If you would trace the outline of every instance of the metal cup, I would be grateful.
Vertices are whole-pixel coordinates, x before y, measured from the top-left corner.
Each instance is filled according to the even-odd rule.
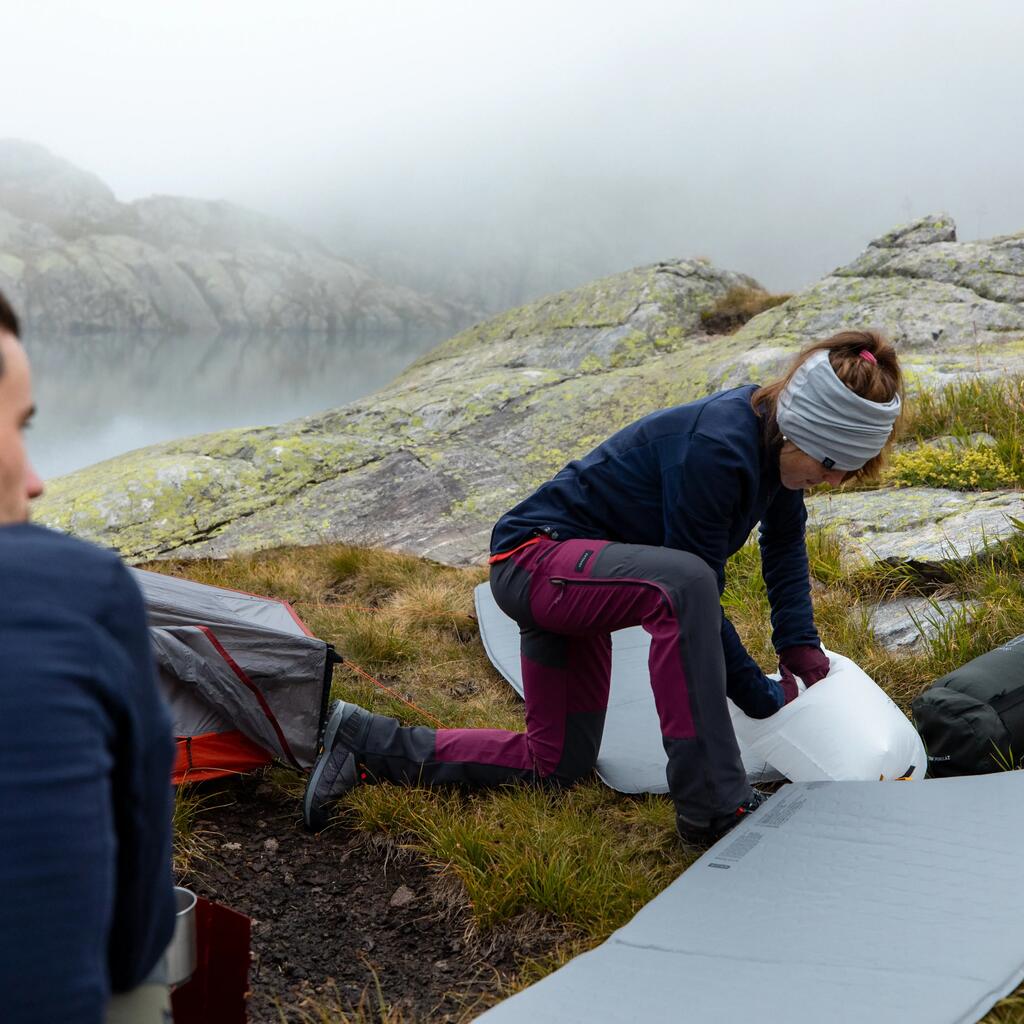
[[[175,887],[176,920],[173,935],[165,954],[168,985],[182,985],[190,979],[197,966],[196,918],[195,913],[197,898],[195,894],[185,887]]]

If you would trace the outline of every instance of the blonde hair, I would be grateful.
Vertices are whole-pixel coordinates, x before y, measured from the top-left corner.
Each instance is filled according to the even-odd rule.
[[[784,440],[776,418],[778,398],[797,370],[811,355],[823,350],[828,352],[831,366],[841,381],[855,393],[868,400],[881,403],[889,402],[898,395],[902,403],[904,396],[904,383],[895,348],[881,333],[873,330],[841,331],[827,339],[812,344],[799,353],[783,377],[756,390],[751,397],[752,408],[765,420],[765,442],[772,449],[780,448]],[[859,469],[848,473],[846,479],[871,479],[877,476],[884,464],[899,427],[898,419],[894,430],[883,450]],[[875,361],[862,356],[862,352],[870,353]]]

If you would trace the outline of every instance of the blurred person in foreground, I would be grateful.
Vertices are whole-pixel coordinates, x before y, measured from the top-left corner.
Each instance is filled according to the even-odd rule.
[[[0,1019],[6,1024],[146,1024],[170,1021],[168,990],[160,976],[162,955],[173,932],[175,914],[171,864],[171,767],[173,751],[169,717],[157,692],[142,597],[117,555],[28,523],[29,502],[42,492],[42,483],[27,460],[23,435],[34,412],[29,365],[14,311],[0,294],[0,790]]]
[[[668,790],[675,803],[677,832],[684,843],[713,843],[766,799],[748,784],[726,698],[751,717],[767,718],[798,696],[797,676],[810,686],[827,676],[830,666],[814,624],[805,533],[804,489],[877,472],[900,412],[904,384],[893,346],[873,331],[845,331],[803,349],[783,377],[762,387],[747,384],[651,414],[626,427],[568,466],[499,519],[491,536],[491,588],[497,605],[520,626],[526,731],[408,727],[344,701],[334,707],[325,732],[325,748],[310,777],[303,805],[306,826],[315,831],[327,825],[329,807],[360,782],[500,784],[518,780],[567,786],[591,773],[597,759],[609,696],[612,631],[640,624],[650,636],[649,673],[667,759]],[[761,558],[781,679],[769,678],[749,655],[720,606],[727,563],[758,525]]]

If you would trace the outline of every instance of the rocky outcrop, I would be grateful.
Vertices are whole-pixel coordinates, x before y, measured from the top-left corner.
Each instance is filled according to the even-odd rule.
[[[118,548],[130,559],[223,553],[278,544],[334,539],[399,547],[453,563],[476,561],[485,553],[492,521],[524,493],[618,427],[645,413],[704,393],[712,368],[745,350],[727,337],[710,339],[699,331],[700,314],[730,287],[757,283],[699,260],[669,262],[624,273],[535,303],[463,332],[419,361],[385,391],[327,414],[267,429],[230,431],[147,448],[51,482],[36,514],[44,522]]]
[[[958,243],[952,218],[944,215],[925,218],[875,239],[858,258],[782,304],[754,318],[737,333],[741,339],[791,352],[808,342],[843,329],[873,327],[883,330],[898,344],[906,367],[925,382],[940,382],[968,371],[995,374],[1024,371],[1024,233],[978,242]]]
[[[997,261],[1011,278],[1021,241],[999,239],[958,249],[949,224],[936,217],[881,238],[852,267],[883,258],[889,267],[930,266],[933,277],[917,278],[895,271],[834,274],[836,308],[829,307],[822,284],[755,318],[734,335],[709,337],[700,328],[700,314],[730,287],[757,283],[699,260],[665,262],[607,278],[509,312],[461,333],[412,365],[396,382],[379,394],[325,414],[266,429],[231,431],[148,448],[52,482],[37,512],[45,522],[118,548],[130,559],[224,554],[280,544],[335,540],[397,547],[455,564],[480,560],[495,518],[570,460],[641,414],[746,380],[764,380],[781,370],[800,343],[843,326],[868,323],[893,330],[895,311],[906,307],[924,330],[899,338],[922,383],[975,368],[954,331],[931,338],[951,304],[991,304],[985,344],[991,366],[1011,366],[1024,340],[1010,325],[1024,318],[1024,305],[1012,298],[984,300],[962,285],[940,280],[938,252],[961,252],[959,280]],[[979,549],[1009,534],[1024,513],[1020,492],[964,492],[909,487],[810,498],[811,524],[832,529],[843,538],[846,557],[935,563]],[[888,299],[858,302],[846,287],[857,280],[891,288]],[[935,288],[945,297],[934,306]]]
[[[259,214],[226,203],[162,196],[122,205],[99,179],[27,142],[0,141],[0,289],[12,300],[33,333],[78,334],[105,332],[201,334],[256,332],[354,334],[382,331],[398,333],[422,326],[456,328],[468,319],[466,310],[381,281],[302,234]]]

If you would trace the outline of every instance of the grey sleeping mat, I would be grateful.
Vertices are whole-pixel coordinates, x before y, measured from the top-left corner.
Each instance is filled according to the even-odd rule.
[[[604,784],[622,793],[667,793],[666,758],[650,682],[648,663],[650,637],[640,626],[612,633],[612,671],[608,709],[596,769]],[[489,659],[521,697],[523,692],[520,658],[519,626],[498,608],[487,583],[476,587],[475,602],[482,640]],[[782,777],[763,764],[744,764],[752,780]]]
[[[482,1015],[487,1024],[588,1022],[816,1024],[970,1024],[1024,979],[1024,886],[1020,881],[1020,852],[1024,847],[1024,771],[991,775],[905,783],[816,782],[787,785],[603,944]]]

